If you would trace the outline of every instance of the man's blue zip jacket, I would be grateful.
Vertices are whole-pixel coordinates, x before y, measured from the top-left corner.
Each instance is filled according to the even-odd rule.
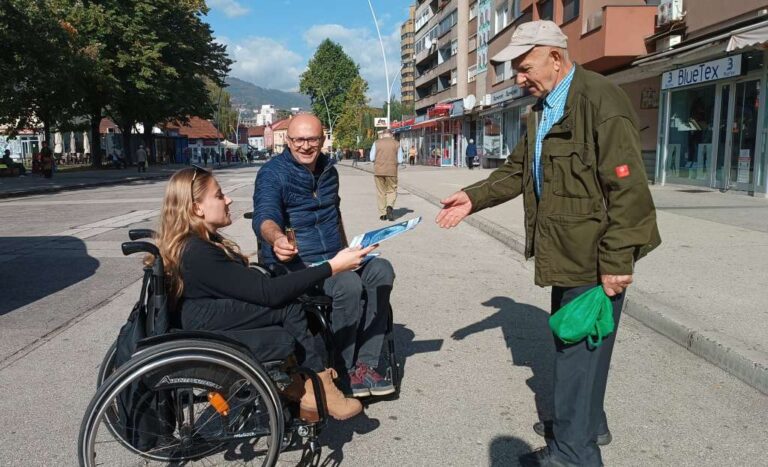
[[[260,227],[265,220],[272,220],[283,229],[291,226],[295,231],[299,254],[289,265],[291,269],[296,269],[312,263],[330,259],[343,248],[340,232],[340,218],[339,177],[333,160],[323,153],[318,156],[315,173],[296,161],[287,147],[283,152],[266,163],[257,173],[253,199],[254,207],[252,227],[259,241],[259,261],[265,264],[272,264],[279,261],[275,256],[271,245],[262,238]]]

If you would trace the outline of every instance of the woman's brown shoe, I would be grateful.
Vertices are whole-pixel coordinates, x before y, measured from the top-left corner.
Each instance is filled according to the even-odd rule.
[[[345,397],[343,393],[337,388],[333,380],[337,375],[334,369],[327,369],[322,372],[318,373],[320,379],[328,413],[332,417],[338,420],[346,420],[358,414],[362,411],[362,404],[357,399]],[[316,421],[305,418],[304,415],[317,418],[317,403],[315,399],[313,387],[311,378],[305,381],[305,393],[300,402],[300,413],[303,419],[310,421]]]

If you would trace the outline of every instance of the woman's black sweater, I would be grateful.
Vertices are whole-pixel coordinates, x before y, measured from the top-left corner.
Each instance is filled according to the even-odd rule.
[[[331,276],[332,271],[329,263],[271,278],[237,261],[230,259],[222,249],[211,243],[193,235],[188,241],[182,254],[180,269],[184,285],[182,299],[215,298],[234,299],[269,307],[277,307],[297,298],[313,284]]]

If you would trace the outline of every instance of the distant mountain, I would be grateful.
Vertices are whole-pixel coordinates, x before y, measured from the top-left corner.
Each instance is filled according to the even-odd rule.
[[[311,102],[309,97],[300,93],[280,91],[281,90],[263,88],[252,83],[232,77],[226,77],[227,86],[226,91],[230,93],[234,104],[251,109],[257,109],[264,104],[271,104],[280,109],[289,109],[293,107],[299,107],[306,110],[310,108]]]

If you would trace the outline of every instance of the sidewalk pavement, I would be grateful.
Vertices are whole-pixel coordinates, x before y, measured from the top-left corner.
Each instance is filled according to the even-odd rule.
[[[85,188],[112,185],[158,179],[168,179],[175,171],[188,166],[183,164],[153,165],[145,172],[137,172],[137,167],[131,167],[124,169],[118,169],[106,168],[102,169],[63,171],[55,173],[51,179],[47,179],[38,174],[29,173],[26,177],[6,177],[0,178],[0,199],[81,189]],[[225,165],[216,170],[223,170],[230,168],[240,167],[241,164]]]
[[[732,374],[764,393],[768,394],[768,307],[765,303],[768,284],[768,200],[692,187],[690,186],[650,186],[656,205],[662,245],[637,264],[635,277],[626,301],[625,312],[644,324]],[[399,171],[399,187],[440,206],[439,201],[464,186],[487,177],[492,170],[410,166]],[[524,247],[524,231],[522,197],[470,216],[465,221],[522,254]],[[360,163],[357,169],[372,172],[373,163]],[[401,198],[397,204],[401,206],[406,198]]]

